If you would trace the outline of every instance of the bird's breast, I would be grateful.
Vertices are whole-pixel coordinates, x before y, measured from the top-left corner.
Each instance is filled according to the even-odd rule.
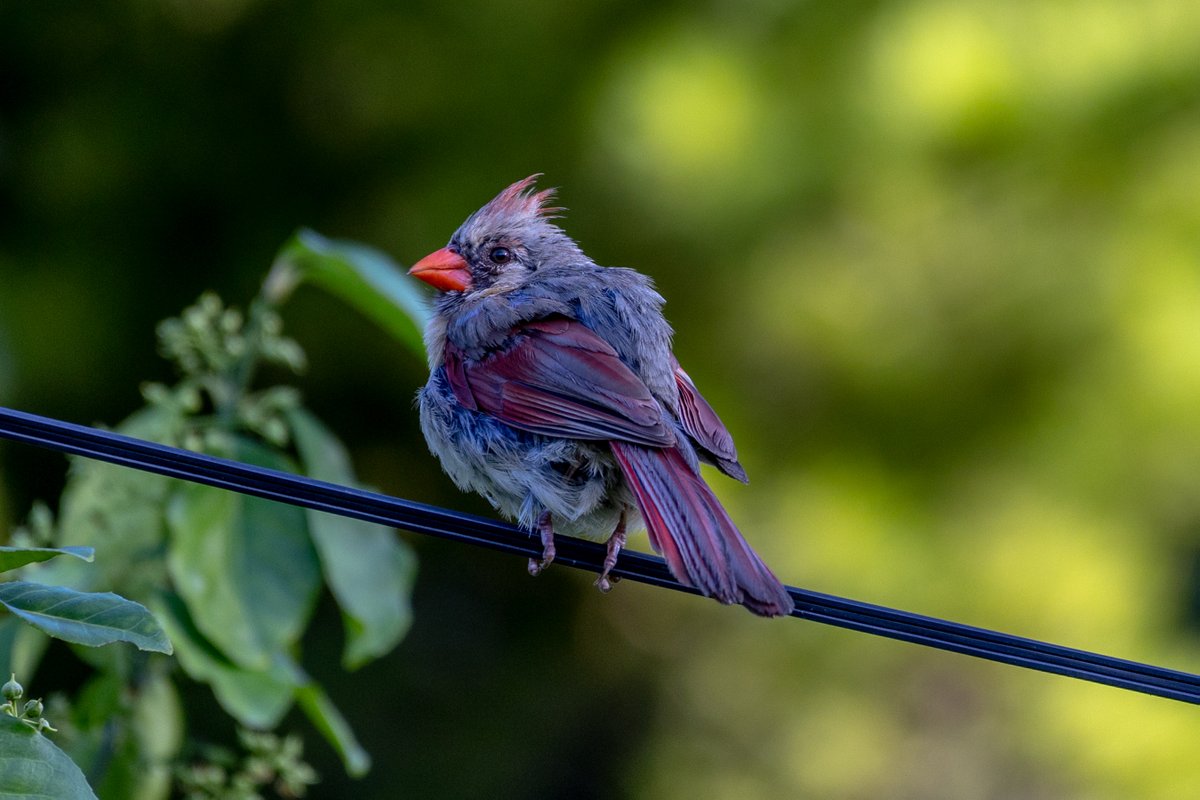
[[[606,443],[550,437],[518,430],[485,413],[465,407],[458,400],[442,367],[437,367],[418,397],[421,427],[429,447],[453,482],[462,490],[480,493],[501,513],[530,529],[544,509],[552,512],[561,523],[563,533],[590,538],[608,538],[618,513],[632,503],[617,463]]]

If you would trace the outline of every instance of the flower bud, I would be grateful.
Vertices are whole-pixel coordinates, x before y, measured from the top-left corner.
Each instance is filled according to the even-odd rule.
[[[18,700],[24,695],[24,688],[15,680],[15,674],[13,674],[10,680],[0,687],[0,692],[6,700],[13,701]]]

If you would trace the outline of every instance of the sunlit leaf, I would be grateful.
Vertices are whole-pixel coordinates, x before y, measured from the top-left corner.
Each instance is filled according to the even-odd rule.
[[[283,248],[272,276],[280,279],[282,270],[292,270],[283,282],[306,281],[319,285],[335,294],[373,320],[420,357],[424,357],[422,331],[429,313],[422,292],[387,255],[373,248],[358,244],[328,239],[311,230],[302,229]]]
[[[394,530],[380,525],[310,510],[308,514],[310,533],[319,554],[326,580],[342,611],[347,633],[343,661],[347,668],[353,669],[388,652],[403,638],[411,623],[410,600],[417,562],[410,547],[398,537]],[[302,409],[296,409],[288,414],[295,442],[307,474],[318,479],[346,485],[356,483],[349,459],[341,443],[313,415]]]
[[[38,798],[53,798],[57,800],[97,800],[81,771],[68,756],[46,737],[13,717],[0,713],[0,800],[34,800]]]
[[[303,510],[290,506],[196,484],[181,485],[170,502],[167,515],[173,544],[168,556],[168,566],[175,586],[200,631],[235,663],[254,671],[268,670],[274,653],[290,647],[299,638],[310,615],[320,584],[319,565],[307,532],[307,521]],[[280,455],[243,441],[235,456],[246,462],[278,469],[288,467]]]
[[[121,641],[132,643],[143,650],[172,653],[171,643],[152,615],[144,606],[111,593],[84,593],[67,588],[20,581],[0,583],[0,603],[10,612],[55,638],[87,646],[99,646]]]
[[[0,546],[0,572],[15,569],[28,564],[46,561],[59,555],[70,555],[87,562],[94,561],[94,550],[90,547],[71,546],[58,548],[24,547]]]

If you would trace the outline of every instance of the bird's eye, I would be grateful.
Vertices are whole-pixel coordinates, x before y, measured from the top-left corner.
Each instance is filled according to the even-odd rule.
[[[502,247],[496,247],[489,252],[489,257],[492,262],[496,264],[505,264],[512,260],[512,253],[508,248]]]

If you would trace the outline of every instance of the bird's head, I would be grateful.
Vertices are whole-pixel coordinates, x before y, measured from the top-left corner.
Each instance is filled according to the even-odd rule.
[[[508,187],[467,219],[452,236],[448,245],[422,258],[408,272],[443,292],[498,294],[525,286],[543,268],[550,265],[568,265],[577,259],[585,259],[578,247],[563,231],[551,222],[563,209],[548,205],[554,195],[553,188],[535,192],[534,184],[539,175],[533,175]]]

